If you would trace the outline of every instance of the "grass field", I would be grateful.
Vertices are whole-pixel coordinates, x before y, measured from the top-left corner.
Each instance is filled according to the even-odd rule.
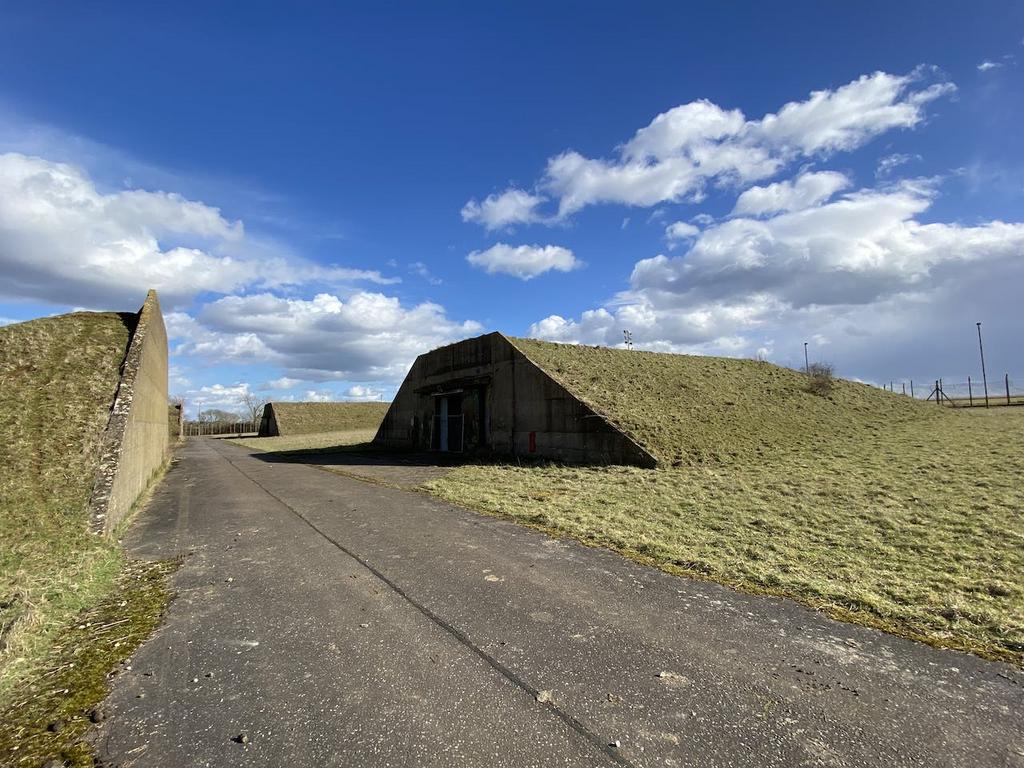
[[[945,410],[842,380],[828,398],[806,392],[802,374],[762,363],[580,348],[564,355],[557,345],[517,340],[529,355],[666,460],[664,468],[481,465],[460,467],[427,487],[442,498],[610,549],[672,572],[697,576],[746,590],[790,596],[843,619],[879,627],[888,631],[1024,666],[1024,409]]]
[[[119,622],[118,612],[136,600],[124,578],[129,566],[117,542],[88,533],[87,505],[107,420],[134,317],[109,313],[77,313],[0,327],[0,530],[4,532],[0,552],[0,765],[40,765],[47,757],[66,754],[72,764],[90,765],[72,742],[87,724],[85,706],[103,693],[108,661],[135,647],[123,638],[114,650],[99,643],[76,648],[66,642],[84,614]],[[50,704],[62,702],[64,715],[78,725],[44,737]],[[154,621],[163,605],[146,601],[148,621]],[[133,619],[117,624],[127,637],[138,627]],[[75,686],[74,695],[60,696],[59,681]],[[72,713],[65,701],[73,697],[77,707]],[[34,744],[47,751],[39,752],[22,745]]]
[[[279,451],[317,451],[339,447],[346,447],[366,443],[372,440],[376,433],[376,428],[348,430],[270,437],[226,438],[228,442],[264,452]]]

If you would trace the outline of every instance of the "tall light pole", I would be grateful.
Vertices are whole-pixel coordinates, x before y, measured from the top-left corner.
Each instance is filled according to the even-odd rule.
[[[987,386],[987,380],[984,357],[981,329],[981,322],[977,322],[976,324],[978,332],[979,348],[983,377],[983,382],[986,408],[989,408],[989,400]]]
[[[803,345],[804,349],[805,361],[805,374],[809,374],[809,368],[808,347],[808,343],[804,341]]]

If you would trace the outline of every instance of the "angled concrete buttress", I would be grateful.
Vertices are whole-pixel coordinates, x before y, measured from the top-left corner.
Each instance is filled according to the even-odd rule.
[[[461,453],[489,453],[558,460],[575,463],[624,464],[652,467],[658,463],[655,457],[549,375],[501,333],[492,333],[442,347],[419,356],[402,384],[379,429],[374,442],[383,448]]]

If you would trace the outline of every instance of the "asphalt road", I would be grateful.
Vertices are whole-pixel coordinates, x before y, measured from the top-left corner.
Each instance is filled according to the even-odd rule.
[[[244,449],[210,439],[191,441],[128,536],[129,549],[146,558],[185,554],[166,624],[117,677],[96,742],[104,766],[610,766],[1024,766],[1024,675],[1010,668],[829,620],[790,601],[744,595],[710,584],[673,577],[617,557],[466,511],[418,493],[390,489],[307,466],[263,460]]]

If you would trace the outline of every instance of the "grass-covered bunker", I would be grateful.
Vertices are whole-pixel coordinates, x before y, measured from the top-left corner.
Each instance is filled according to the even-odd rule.
[[[272,437],[370,429],[377,429],[388,408],[388,403],[376,402],[272,402],[265,405],[259,428],[259,437]]]
[[[655,457],[566,387],[528,356],[517,342],[496,332],[429,351],[417,358],[397,394],[374,440],[379,445],[389,448],[451,452],[490,452],[585,463],[656,465]]]
[[[511,338],[494,333],[433,350],[417,358],[377,433],[376,442],[384,447],[457,452],[484,452],[548,458],[574,463],[686,466],[760,462],[783,452],[828,450],[835,440],[852,444],[871,439],[875,431],[942,417],[943,409],[855,382],[835,379],[825,393],[814,393],[805,373],[753,360],[635,351]]]

